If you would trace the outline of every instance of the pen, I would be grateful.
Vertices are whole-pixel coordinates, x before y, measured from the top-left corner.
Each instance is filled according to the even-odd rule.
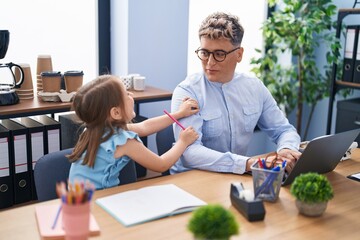
[[[55,229],[59,216],[62,209],[62,208],[61,204],[59,207],[52,226],[52,227],[50,228]]]
[[[178,121],[165,110],[164,109],[164,113],[168,115],[174,122],[184,130],[185,130],[185,127]]]

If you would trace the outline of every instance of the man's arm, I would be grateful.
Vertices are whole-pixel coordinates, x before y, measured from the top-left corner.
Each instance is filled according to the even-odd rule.
[[[247,156],[242,156],[228,152],[223,153],[203,146],[202,141],[202,135],[203,120],[200,113],[188,117],[180,120],[180,122],[186,127],[191,126],[199,133],[199,138],[191,145],[187,149],[183,154],[181,159],[183,167],[190,169],[200,169],[209,171],[224,172],[229,172],[241,174],[246,171]],[[188,90],[178,86],[174,91],[172,99],[171,110],[176,111],[181,103],[181,99],[185,97],[190,97],[195,99],[199,102],[200,112],[203,104],[202,99],[197,98],[197,96]],[[174,130],[174,136],[177,141],[181,128],[175,125]]]

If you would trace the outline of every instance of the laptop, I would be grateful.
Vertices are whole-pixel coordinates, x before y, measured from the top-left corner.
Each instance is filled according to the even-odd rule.
[[[296,177],[303,173],[312,172],[322,173],[326,173],[334,170],[337,165],[340,161],[351,144],[356,138],[360,134],[360,129],[356,129],[331,135],[327,135],[316,138],[312,140],[308,143],[301,156],[296,163],[293,168],[291,172],[286,176],[286,172],[282,184],[283,186],[291,184]]]

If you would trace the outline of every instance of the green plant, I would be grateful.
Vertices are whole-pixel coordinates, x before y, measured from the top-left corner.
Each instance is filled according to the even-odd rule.
[[[262,28],[265,41],[265,52],[263,56],[257,59],[252,59],[252,63],[256,66],[251,70],[264,82],[280,106],[283,106],[286,116],[296,108],[296,127],[299,134],[302,134],[302,126],[303,104],[306,103],[310,106],[310,113],[308,117],[303,139],[306,139],[307,134],[311,119],[317,103],[329,95],[331,79],[331,67],[334,63],[338,64],[341,59],[339,51],[341,47],[339,39],[336,38],[335,33],[336,22],[332,21],[332,16],[336,15],[336,6],[332,4],[332,0],[283,0],[282,9],[278,9],[271,14],[263,24]],[[327,48],[326,57],[326,63],[324,67],[317,65],[316,51],[319,46],[323,46]],[[285,66],[283,61],[280,61],[280,57],[283,53],[290,55],[293,63],[289,66]],[[270,7],[275,8],[276,4],[279,0],[269,0],[268,2]],[[346,96],[348,91],[342,94]],[[262,52],[258,48],[257,52]]]
[[[309,172],[311,173],[302,174],[295,178],[295,179],[291,186],[290,191],[293,196],[297,199],[303,202],[309,203],[313,203],[326,202],[334,197],[333,190],[331,185],[327,178],[323,175],[316,173]]]
[[[234,217],[232,213],[224,208],[220,205],[214,204],[216,205],[209,205],[203,206],[197,209],[193,214],[188,224],[188,228],[193,234],[197,239],[223,239],[221,240],[229,239],[233,235],[239,234],[239,226]]]

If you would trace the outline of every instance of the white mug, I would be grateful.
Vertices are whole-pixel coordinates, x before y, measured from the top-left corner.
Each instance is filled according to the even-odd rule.
[[[120,78],[122,81],[126,89],[126,90],[131,89],[133,84],[132,81],[133,79],[131,77],[127,76],[121,76]]]
[[[145,89],[145,79],[147,79],[143,76],[134,76],[133,79],[133,87],[135,91],[144,91]]]

